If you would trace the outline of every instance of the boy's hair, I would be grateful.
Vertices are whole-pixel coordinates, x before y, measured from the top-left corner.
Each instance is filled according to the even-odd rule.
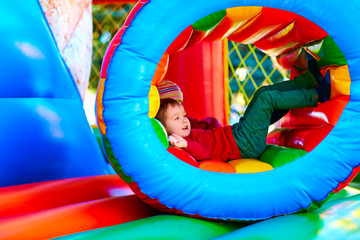
[[[182,107],[182,104],[176,100],[175,100],[171,98],[167,98],[165,99],[161,99],[160,102],[160,106],[157,115],[154,117],[158,120],[164,125],[165,125],[166,115],[167,109],[168,111],[169,106],[175,107],[176,106]]]

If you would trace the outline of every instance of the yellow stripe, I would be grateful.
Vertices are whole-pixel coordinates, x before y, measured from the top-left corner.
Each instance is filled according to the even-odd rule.
[[[350,91],[351,79],[349,72],[348,65],[344,65],[342,66],[333,66],[326,68],[331,71],[330,72],[331,90],[331,98],[332,98],[345,95],[350,95]]]
[[[99,83],[96,98],[96,113],[97,121],[101,134],[104,135],[106,134],[106,126],[104,122],[103,115],[104,108],[102,100],[103,100],[104,83],[106,79],[105,78],[101,78]]]
[[[223,41],[223,47],[224,55],[223,53],[224,58],[223,60],[224,68],[223,66],[224,78],[224,99],[225,117],[226,125],[228,125],[230,120],[229,121],[230,113],[229,94],[230,85],[229,80],[228,60],[228,54],[229,50],[228,49],[228,41],[229,40],[225,39]]]

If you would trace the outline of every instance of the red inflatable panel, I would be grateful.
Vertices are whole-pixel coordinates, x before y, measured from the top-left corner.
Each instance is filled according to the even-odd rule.
[[[195,167],[199,167],[199,165],[198,163],[189,153],[184,150],[180,148],[174,147],[170,147],[166,150],[171,153],[176,157],[185,162]]]
[[[304,149],[308,152],[312,150],[325,138],[335,125],[349,100],[349,96],[340,96],[342,97],[335,98],[321,104],[314,108],[309,108],[293,109],[281,119],[281,128],[275,130],[268,134],[267,143],[280,145],[292,148]]]
[[[285,127],[289,128],[299,126],[317,126],[327,124],[334,126],[337,122],[340,116],[349,100],[349,96],[343,96],[336,98],[334,98],[324,103],[319,104],[316,108],[309,108],[295,109],[291,110],[288,114],[283,117],[281,121],[281,127]]]
[[[204,41],[194,46],[178,53],[171,55],[167,73],[164,79],[173,81],[178,84],[183,93],[184,100],[183,103],[188,116],[198,119],[202,119],[208,117],[215,117],[221,125],[228,125],[225,108],[226,104],[224,74],[224,50],[223,41],[218,41],[210,42]]]
[[[76,203],[117,196],[132,195],[133,193],[125,182],[117,175],[106,175],[102,176],[75,178],[58,180],[20,185],[0,188],[0,194],[1,198],[0,205],[0,217],[15,215],[38,211]]]
[[[309,152],[315,148],[328,134],[333,128],[333,126],[327,125],[322,125],[324,126],[319,126],[291,128],[285,128],[277,129],[268,134],[267,141],[268,144],[272,144],[279,145],[291,148],[302,149]]]
[[[285,69],[290,69],[295,66],[298,68],[296,69],[303,69],[303,70],[307,69],[307,61],[306,57],[305,52],[306,51],[301,48],[297,48],[285,54],[278,56],[276,59],[280,66],[281,66]],[[290,77],[293,78],[294,76]]]
[[[176,38],[168,48],[166,52],[170,54],[183,50],[187,45],[193,32],[193,27],[191,26],[189,26]]]
[[[341,190],[350,184],[350,183],[357,175],[360,171],[360,166],[354,168],[352,173],[349,178],[345,181],[341,183],[340,182],[338,188],[334,190],[335,193],[339,192]]]
[[[202,41],[207,35],[210,32],[207,32],[199,30],[193,29],[191,37],[188,42],[188,43],[186,47],[188,48],[196,45]]]
[[[134,195],[130,196],[116,197],[69,205],[61,207],[25,214],[0,218],[0,231],[2,239],[32,239],[49,239],[92,229],[110,226],[140,219],[160,214],[159,213],[141,201]],[[78,194],[81,194],[80,189]]]
[[[127,27],[128,26],[123,25],[116,34],[113,38],[109,44],[109,46],[106,51],[103,58],[103,62],[100,74],[100,78],[106,78],[107,76],[107,72],[106,70],[108,66],[110,60],[116,48],[120,43],[121,41],[121,37],[125,31]]]

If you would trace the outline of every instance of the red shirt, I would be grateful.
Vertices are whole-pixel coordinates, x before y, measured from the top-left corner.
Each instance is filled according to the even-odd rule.
[[[224,161],[230,160],[237,159],[241,158],[241,154],[233,136],[231,126],[227,126],[223,127],[220,127],[209,130],[197,129],[192,129],[190,135],[184,139],[187,141],[187,148],[184,149],[193,156],[197,160],[217,160]]]
[[[191,125],[191,129],[211,129],[219,127],[223,127],[221,125],[216,118],[211,117],[207,117],[203,119],[199,120],[195,119],[197,118],[188,117],[189,120]]]

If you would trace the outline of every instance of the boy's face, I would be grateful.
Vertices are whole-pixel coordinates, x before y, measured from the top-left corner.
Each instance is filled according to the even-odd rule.
[[[182,137],[186,137],[190,135],[191,127],[189,119],[186,117],[186,113],[183,107],[179,106],[172,106],[170,105],[167,110],[165,115],[165,119],[166,119],[164,124],[167,131],[169,135],[173,134],[174,133]]]

